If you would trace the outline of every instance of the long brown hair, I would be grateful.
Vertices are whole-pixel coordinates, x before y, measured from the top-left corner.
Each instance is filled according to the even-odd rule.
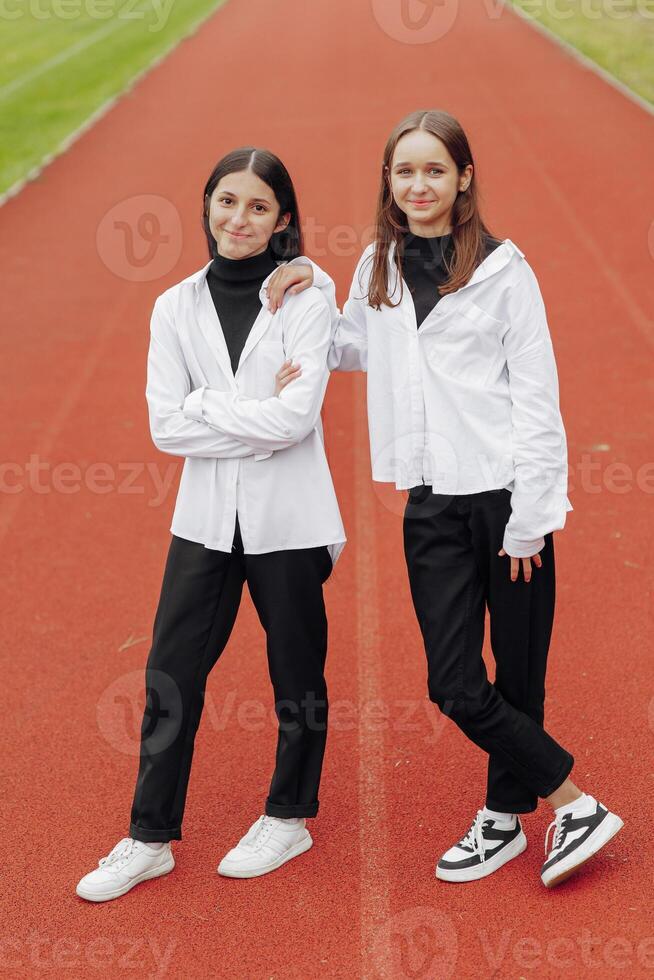
[[[404,135],[419,129],[430,133],[442,141],[456,165],[460,174],[469,163],[473,166],[472,178],[466,190],[458,193],[453,206],[452,217],[453,257],[447,268],[448,278],[438,289],[441,295],[453,292],[466,284],[485,255],[484,237],[491,235],[480,216],[473,157],[467,138],[459,122],[447,112],[439,110],[418,110],[405,117],[395,128],[389,138],[384,151],[380,187],[376,215],[375,249],[372,258],[372,268],[368,292],[368,304],[379,311],[381,305],[396,306],[389,297],[388,259],[391,243],[395,243],[395,263],[401,282],[402,270],[402,234],[408,231],[406,216],[394,201],[390,181],[390,169],[397,143]]]

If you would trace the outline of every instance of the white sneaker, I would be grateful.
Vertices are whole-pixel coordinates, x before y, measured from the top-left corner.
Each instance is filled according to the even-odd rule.
[[[107,901],[121,896],[142,881],[164,875],[170,872],[175,865],[170,842],[157,849],[150,848],[146,843],[128,837],[122,839],[107,856],[99,860],[98,867],[83,877],[76,887],[76,895],[89,901],[98,902]]]
[[[249,878],[262,875],[276,869],[289,860],[308,850],[314,843],[306,827],[304,817],[297,822],[289,823],[284,819],[262,814],[235,847],[226,854],[217,869],[220,875],[235,878]]]
[[[595,854],[610,840],[616,835],[623,826],[623,821],[588,794],[588,804],[582,813],[564,812],[556,817],[548,827],[545,840],[545,848],[546,860],[541,871],[541,878],[546,887],[552,887],[564,881]],[[554,830],[552,847],[548,854],[550,830]]]
[[[485,816],[483,811],[479,810],[467,834],[441,857],[436,868],[436,877],[442,880],[453,882],[462,882],[478,880],[491,874],[524,851],[528,844],[519,818],[516,814],[506,823]]]

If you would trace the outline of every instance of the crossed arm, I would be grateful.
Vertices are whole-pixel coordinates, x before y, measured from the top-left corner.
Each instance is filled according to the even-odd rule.
[[[224,391],[205,386],[193,390],[190,377],[174,326],[173,318],[160,297],[155,304],[151,321],[151,338],[148,360],[147,397],[152,438],[159,449],[174,455],[221,458],[240,458],[254,455],[256,459],[267,458],[275,451],[289,447],[303,440],[317,424],[328,378],[326,363],[330,337],[330,314],[325,301],[316,290],[288,305],[284,312],[285,341],[288,352],[303,363],[302,379],[291,389],[265,399],[248,398],[234,391]]]

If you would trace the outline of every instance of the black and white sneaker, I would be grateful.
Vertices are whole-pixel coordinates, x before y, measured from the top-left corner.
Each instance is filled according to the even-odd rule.
[[[514,815],[508,823],[485,817],[483,810],[479,810],[467,834],[441,857],[436,868],[436,877],[442,880],[453,882],[461,882],[477,880],[490,875],[510,860],[523,852],[527,846],[527,841],[518,816]]]
[[[545,852],[547,859],[541,870],[541,878],[546,887],[552,887],[564,881],[603,847],[623,826],[623,821],[591,796],[587,794],[588,808],[580,813],[565,812],[557,816],[548,827],[545,840]],[[550,830],[554,830],[552,849],[548,852]]]

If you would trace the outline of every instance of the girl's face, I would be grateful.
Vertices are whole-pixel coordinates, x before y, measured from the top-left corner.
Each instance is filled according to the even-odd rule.
[[[242,259],[256,255],[265,251],[273,234],[286,228],[290,220],[290,212],[280,216],[280,208],[272,188],[249,170],[227,174],[219,181],[208,202],[210,231],[216,241],[218,255],[233,259]]]
[[[451,218],[453,205],[459,191],[466,189],[472,178],[473,167],[469,164],[460,174],[453,159],[442,141],[430,133],[423,130],[416,130],[401,137],[397,144],[391,161],[389,179],[395,203],[406,216],[410,231],[418,236],[427,237],[447,234],[452,231]]]

